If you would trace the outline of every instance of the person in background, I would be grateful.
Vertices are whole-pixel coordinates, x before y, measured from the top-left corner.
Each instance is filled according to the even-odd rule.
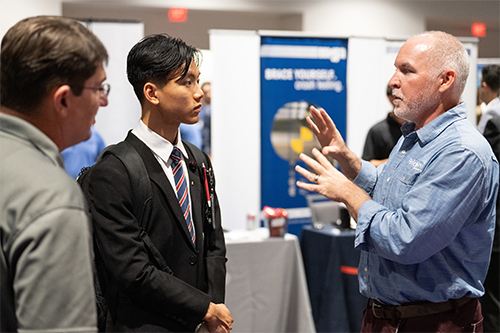
[[[362,158],[377,166],[383,163],[387,162],[389,155],[401,136],[401,127],[405,120],[396,116],[392,110],[391,110],[385,119],[374,125],[369,131],[366,138]],[[386,90],[386,94],[389,101],[394,108],[393,102],[394,98],[392,94],[393,89],[389,84]]]
[[[480,100],[486,105],[482,114],[479,122],[477,128],[482,135],[483,135],[486,124],[495,114],[500,115],[500,101],[499,97],[500,93],[500,66],[495,64],[486,66],[482,68],[482,76],[480,90]]]
[[[211,82],[205,82],[201,87],[204,93],[204,96],[202,100],[202,111],[201,113],[203,118],[202,141],[202,145],[201,150],[210,156],[211,154]]]
[[[207,138],[205,133],[205,118],[207,111],[210,112],[210,105],[208,109],[205,107],[207,98],[206,92],[206,88],[202,88],[208,84],[209,88],[208,89],[209,96],[208,97],[208,104],[210,104],[210,82],[205,82],[201,87],[201,91],[202,89],[204,94],[203,96],[201,110],[199,116],[198,115],[199,121],[195,124],[181,124],[178,129],[181,131],[182,139],[186,141],[191,143],[204,152],[208,154],[205,149],[202,148],[207,146],[206,142]],[[210,126],[210,113],[208,116],[208,126]],[[210,142],[208,144],[210,147]],[[210,137],[207,139],[210,140]]]
[[[484,283],[485,291],[484,296],[479,300],[481,301],[485,332],[500,332],[500,196],[498,196],[496,206],[496,225],[492,253],[488,272]],[[491,146],[497,159],[500,159],[500,115],[494,114],[486,124],[484,131],[484,135]]]
[[[179,128],[181,134],[184,140],[191,143],[197,147],[197,148],[201,149],[202,145],[203,145],[202,132],[202,126],[199,122],[194,124],[181,124]]]
[[[107,155],[94,165],[90,174],[87,197],[93,204],[93,221],[95,226],[95,240],[104,265],[105,275],[109,276],[108,285],[114,289],[104,294],[109,306],[110,319],[106,325],[106,331],[181,332],[193,332],[198,328],[205,327],[211,332],[229,332],[232,328],[233,318],[224,303],[226,266],[226,250],[218,201],[214,190],[209,203],[204,186],[216,187],[210,159],[193,145],[183,141],[179,129],[180,123],[192,124],[198,121],[203,93],[199,86],[200,71],[198,67],[200,52],[180,39],[162,34],[147,36],[132,48],[127,57],[127,75],[142,106],[142,118],[125,139],[137,152],[146,167],[152,190],[151,213],[140,229],[140,218],[134,210],[130,179],[124,166],[115,155]],[[156,260],[141,238],[144,233],[148,234],[151,241],[170,268],[162,270],[154,264]],[[200,161],[195,155],[203,156]]]
[[[210,155],[210,116],[211,86],[210,82],[206,82],[202,84],[201,88],[204,93],[202,101],[202,108],[199,117],[200,120],[194,124],[181,124],[179,128],[183,139],[184,140],[193,144],[204,152]]]
[[[377,167],[357,157],[346,145],[326,111],[311,108],[312,120],[308,119],[309,125],[323,147],[322,152],[313,149],[314,159],[302,153],[300,157],[316,174],[296,165],[296,170],[312,183],[296,182],[299,187],[322,194],[334,201],[343,202],[356,222],[355,248],[361,251],[358,273],[360,292],[371,299],[363,315],[362,332],[483,332],[480,298],[484,293],[484,283],[490,259],[495,223],[495,208],[499,182],[499,165],[488,143],[467,119],[465,103],[459,101],[469,73],[469,62],[467,53],[460,41],[447,33],[433,31],[414,36],[404,43],[395,60],[396,71],[389,83],[393,88],[395,114],[408,121],[402,127],[403,137],[394,148],[387,163]],[[338,161],[342,172],[333,167],[324,155],[328,155]]]
[[[0,326],[1,332],[97,332],[97,315],[93,281],[91,240],[85,200],[77,183],[65,172],[60,151],[90,138],[92,125],[99,107],[107,105],[104,63],[108,60],[107,50],[95,35],[77,21],[61,17],[38,16],[21,20],[6,32],[1,44],[0,61],[1,100],[0,119],[0,233],[1,256],[0,273],[1,307]]]
[[[106,146],[103,139],[96,130],[92,127],[91,132],[92,130],[91,138],[75,145],[67,148],[61,152],[61,154],[64,160],[64,164],[66,172],[75,179],[76,179],[83,168],[92,166],[96,161],[100,153]]]

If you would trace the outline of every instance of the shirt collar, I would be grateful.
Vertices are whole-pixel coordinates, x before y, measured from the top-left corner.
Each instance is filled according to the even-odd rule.
[[[464,101],[458,105],[442,114],[423,127],[416,131],[417,136],[424,146],[425,145],[433,140],[450,125],[457,121],[462,120],[467,118],[466,113],[467,112]],[[405,137],[414,131],[416,125],[412,122],[406,122],[402,127],[402,132]]]
[[[166,162],[169,160],[174,146],[170,142],[153,131],[148,127],[140,120],[138,124],[133,131],[134,134],[149,147],[152,151]],[[186,150],[182,142],[180,131],[178,130],[177,138],[178,138],[176,146],[180,149],[185,159],[187,159],[188,155]]]
[[[27,121],[15,116],[9,115],[4,113],[0,113],[1,130],[6,132],[21,139],[29,142],[41,152],[50,159],[52,163],[64,169],[64,162],[57,146],[48,136],[39,129]]]
[[[495,98],[489,102],[486,106],[486,109],[490,109],[494,104],[495,106],[495,104],[500,102],[500,98],[498,97]]]

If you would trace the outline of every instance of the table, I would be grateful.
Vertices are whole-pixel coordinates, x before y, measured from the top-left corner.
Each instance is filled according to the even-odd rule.
[[[233,332],[315,332],[315,328],[309,298],[302,257],[298,238],[294,235],[286,234],[284,238],[269,238],[269,231],[266,227],[251,231],[233,231],[226,233],[227,263],[226,304],[234,319]]]
[[[354,249],[354,243],[355,231],[341,231],[335,227],[326,225],[321,229],[316,229],[311,226],[305,226],[301,235],[301,246],[314,320],[317,332],[359,332],[362,320],[362,312],[367,303],[367,299],[359,293],[357,270],[360,254],[358,250]]]

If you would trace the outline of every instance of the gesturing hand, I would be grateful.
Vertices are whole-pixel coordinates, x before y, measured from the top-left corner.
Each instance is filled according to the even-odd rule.
[[[338,161],[344,175],[349,179],[354,179],[361,168],[362,162],[346,145],[344,140],[332,120],[324,109],[317,109],[312,106],[310,108],[312,119],[308,117],[307,120],[311,130],[316,136],[322,147],[322,153],[325,155],[329,155]]]
[[[316,136],[318,140],[323,148],[323,154],[326,155],[331,153],[333,158],[335,158],[336,153],[343,151],[345,147],[345,143],[340,133],[337,129],[334,123],[324,109],[317,109],[311,105],[310,110],[312,119],[308,117],[307,120],[311,130]]]
[[[312,152],[316,160],[302,153],[300,157],[305,163],[313,169],[315,173],[313,173],[297,165],[295,170],[308,179],[312,183],[308,183],[297,181],[297,186],[313,192],[317,192],[334,201],[340,202],[344,201],[341,194],[344,188],[349,185],[350,181],[329,162],[326,157],[321,154],[316,148]]]
[[[295,170],[308,179],[312,183],[307,183],[299,181],[295,184],[300,187],[309,191],[320,193],[331,200],[344,203],[352,217],[357,221],[357,214],[359,209],[364,202],[371,199],[363,190],[358,187],[332,165],[323,154],[314,148],[312,152],[316,160],[302,153],[300,157],[305,163],[313,169],[315,174],[297,165]]]

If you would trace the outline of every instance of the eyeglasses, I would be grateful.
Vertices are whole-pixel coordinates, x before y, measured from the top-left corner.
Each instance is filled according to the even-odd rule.
[[[82,89],[90,89],[95,91],[99,91],[102,94],[106,96],[108,96],[110,91],[111,87],[109,83],[105,83],[100,86],[102,87],[82,87]]]

